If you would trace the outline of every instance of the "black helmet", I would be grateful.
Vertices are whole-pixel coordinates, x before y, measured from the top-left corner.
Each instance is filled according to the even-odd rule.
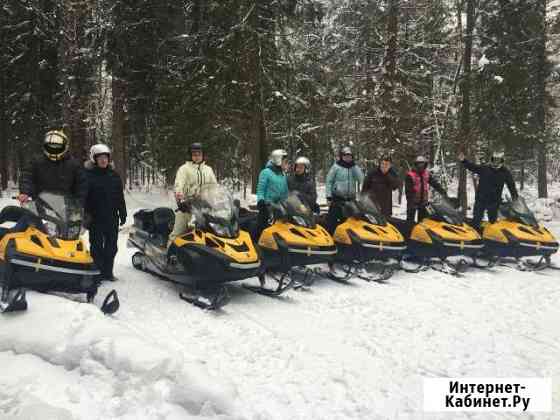
[[[192,143],[189,148],[189,154],[192,154],[192,152],[197,151],[203,152],[203,150],[202,143],[196,142],[197,143]]]

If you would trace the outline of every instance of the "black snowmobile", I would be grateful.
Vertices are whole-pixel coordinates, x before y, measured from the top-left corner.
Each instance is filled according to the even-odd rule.
[[[262,253],[264,270],[259,277],[260,286],[244,285],[248,289],[255,292],[271,296],[276,296],[291,288],[298,288],[310,286],[313,282],[316,272],[306,267],[310,265],[332,261],[337,252],[336,246],[332,238],[324,228],[316,223],[314,214],[308,204],[303,200],[298,192],[292,191],[285,200],[270,205],[270,215],[269,226],[261,232],[260,237],[256,238],[256,222],[257,214],[244,210],[243,225],[252,233],[254,242],[258,242],[259,248]],[[273,289],[266,286],[268,279],[277,284]]]
[[[99,284],[98,276],[99,272],[95,265],[85,244],[80,238],[83,216],[83,210],[78,200],[54,192],[42,192],[35,200],[28,203],[23,207],[7,206],[0,213],[0,225],[7,222],[18,223],[12,228],[0,227],[0,271],[2,290],[0,305],[0,312],[11,312],[27,309],[25,290],[30,289],[42,292],[59,292],[73,294],[85,294],[88,302],[92,302],[97,293]],[[118,293],[114,290],[107,295],[101,309],[106,314],[112,314],[119,309]]]
[[[434,201],[428,204],[426,208],[428,216],[416,224],[410,224],[406,221],[395,218],[391,219],[407,240],[407,251],[401,263],[402,268],[409,272],[418,272],[430,268],[449,274],[458,275],[469,264],[462,257],[457,265],[449,261],[449,257],[464,256],[476,258],[482,250],[484,246],[481,238],[477,231],[466,223],[463,216],[450,200],[442,196],[438,196]]]
[[[194,226],[182,235],[176,238],[168,248],[167,243],[175,221],[175,213],[171,208],[162,207],[151,210],[141,210],[134,214],[134,225],[129,235],[128,244],[139,251],[132,256],[132,263],[135,268],[154,274],[163,279],[185,286],[185,290],[179,294],[181,298],[199,307],[206,309],[217,309],[225,305],[230,299],[225,283],[240,280],[260,275],[261,263],[259,254],[253,243],[249,234],[239,229],[239,207],[227,190],[217,185],[204,187],[199,197],[191,201],[189,210],[194,220]]]

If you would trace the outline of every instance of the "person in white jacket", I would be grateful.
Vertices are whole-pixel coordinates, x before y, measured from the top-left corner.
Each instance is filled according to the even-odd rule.
[[[191,218],[191,214],[188,210],[190,201],[198,196],[204,188],[217,184],[217,181],[214,172],[210,166],[206,165],[203,150],[201,143],[193,143],[189,149],[190,159],[178,169],[175,180],[174,188],[176,201],[181,211],[176,213],[175,222],[173,230],[169,237],[168,246],[172,243],[174,239],[186,232]]]

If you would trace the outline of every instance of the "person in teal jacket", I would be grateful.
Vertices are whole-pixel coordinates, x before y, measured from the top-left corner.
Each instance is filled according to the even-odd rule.
[[[326,197],[329,204],[329,209],[326,222],[328,231],[333,234],[337,225],[341,222],[343,215],[342,209],[345,202],[355,199],[357,193],[360,189],[364,179],[364,175],[360,167],[355,164],[351,148],[347,146],[341,148],[337,162],[332,166],[327,175],[326,182]]]
[[[285,172],[287,165],[286,152],[281,149],[277,149],[271,152],[269,160],[265,168],[260,172],[257,187],[257,207],[259,212],[257,220],[257,226],[256,237],[258,238],[264,229],[268,226],[269,216],[269,205],[284,200],[288,197],[288,189],[287,178]]]

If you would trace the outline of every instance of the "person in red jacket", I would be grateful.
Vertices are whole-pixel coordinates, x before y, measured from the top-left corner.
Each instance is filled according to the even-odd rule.
[[[400,187],[401,182],[396,172],[392,166],[392,160],[390,156],[385,156],[381,158],[378,166],[369,171],[364,181],[362,188],[362,193],[368,194],[373,202],[377,203],[383,215],[388,217],[392,215],[392,192]]]
[[[430,172],[428,168],[428,162],[426,158],[422,156],[418,156],[414,163],[414,168],[409,171],[405,178],[405,193],[407,200],[407,222],[414,223],[416,219],[416,214],[418,214],[418,223],[427,216],[426,207],[430,199],[429,187],[432,186],[436,191],[445,196],[447,195],[444,189]]]

